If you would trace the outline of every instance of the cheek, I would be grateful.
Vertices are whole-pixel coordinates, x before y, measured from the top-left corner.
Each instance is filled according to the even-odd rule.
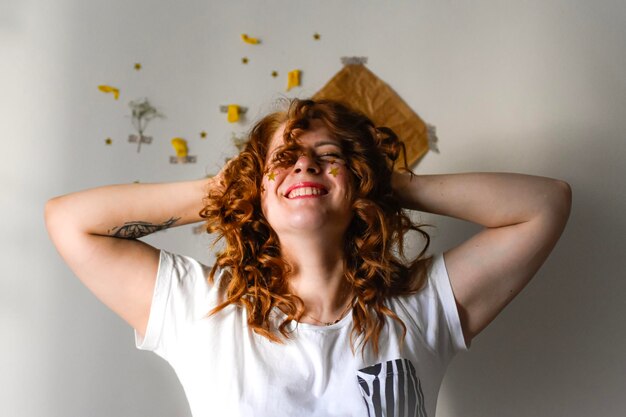
[[[282,180],[284,171],[283,169],[275,169],[268,168],[264,173],[262,182],[261,187],[262,201],[266,200],[267,194],[274,194],[279,184]]]
[[[326,169],[327,173],[336,181],[345,185],[346,186],[350,186],[352,183],[352,175],[345,165],[341,164],[330,164]]]
[[[275,182],[275,180],[282,176],[284,169],[280,168],[271,168],[266,171],[265,175],[265,179],[269,182]]]

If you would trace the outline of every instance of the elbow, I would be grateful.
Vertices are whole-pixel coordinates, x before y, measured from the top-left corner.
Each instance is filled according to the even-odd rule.
[[[560,197],[561,205],[563,210],[568,217],[571,209],[572,201],[572,190],[570,184],[564,181],[558,180],[557,182],[558,192]]]
[[[554,180],[553,189],[551,193],[551,204],[550,204],[554,218],[559,219],[563,226],[566,224],[570,214],[572,203],[572,190],[570,184],[561,180]]]
[[[56,211],[56,205],[57,207],[56,199],[54,198],[47,201],[44,208],[44,220],[47,228],[49,228],[50,223],[51,223]]]
[[[60,211],[59,207],[58,198],[54,198],[47,201],[44,208],[44,220],[47,231],[52,237],[52,232],[54,228],[54,224],[58,221]]]
[[[68,230],[68,211],[66,206],[62,197],[56,197],[47,201],[44,208],[44,221],[46,229],[53,241],[60,230]]]

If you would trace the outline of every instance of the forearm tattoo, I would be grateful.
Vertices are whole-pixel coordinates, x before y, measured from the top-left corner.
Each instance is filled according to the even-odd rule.
[[[129,239],[136,239],[170,227],[181,218],[171,218],[161,224],[153,224],[148,222],[138,221],[127,222],[122,226],[117,226],[109,230],[108,234],[113,237]]]

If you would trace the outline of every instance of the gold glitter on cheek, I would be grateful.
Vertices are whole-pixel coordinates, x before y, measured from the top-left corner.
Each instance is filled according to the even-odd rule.
[[[338,174],[338,168],[336,167],[332,167],[329,172],[329,174],[330,174],[334,177],[336,177]]]

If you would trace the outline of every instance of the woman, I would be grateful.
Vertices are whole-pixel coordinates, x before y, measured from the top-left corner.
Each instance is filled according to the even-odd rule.
[[[268,115],[253,128],[246,148],[213,179],[167,184],[134,184],[103,187],[54,198],[46,206],[47,227],[54,243],[70,267],[89,289],[136,330],[138,348],[154,351],[171,363],[184,387],[194,416],[225,415],[356,416],[435,415],[437,393],[447,365],[456,352],[464,349],[526,285],[550,253],[567,222],[571,201],[570,187],[562,181],[525,175],[484,173],[423,176],[394,173],[393,166],[402,145],[390,129],[376,128],[367,118],[334,101],[294,100],[286,111]],[[429,236],[412,224],[402,208],[453,216],[485,226],[480,233],[444,253],[426,259],[423,252],[406,261],[402,249],[405,235],[410,229]],[[161,251],[136,239],[155,230],[196,222],[206,218],[208,230],[226,241],[212,269],[190,258]]]

